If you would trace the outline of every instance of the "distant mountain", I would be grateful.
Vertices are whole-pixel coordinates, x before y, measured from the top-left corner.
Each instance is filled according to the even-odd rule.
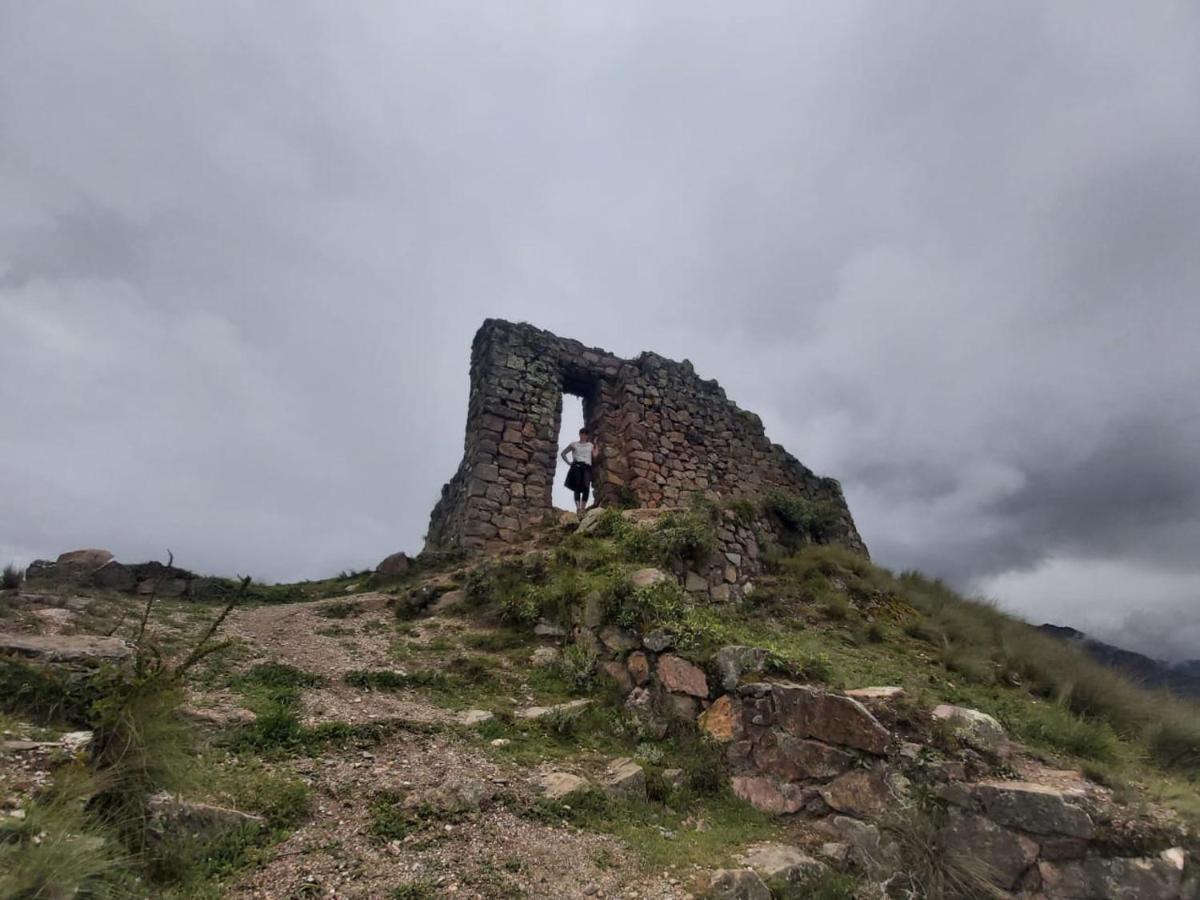
[[[1189,660],[1173,664],[1091,638],[1074,628],[1046,623],[1039,626],[1039,630],[1066,642],[1076,644],[1084,650],[1096,661],[1125,673],[1138,682],[1151,687],[1166,687],[1178,695],[1200,699],[1200,660]]]

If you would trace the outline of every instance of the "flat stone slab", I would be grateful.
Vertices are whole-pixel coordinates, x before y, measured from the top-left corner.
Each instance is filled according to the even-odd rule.
[[[1039,835],[1058,835],[1087,839],[1092,836],[1093,822],[1086,811],[1070,802],[1062,792],[1040,784],[1015,781],[985,781],[970,786],[973,796],[980,802],[987,817],[1000,825]]]
[[[940,704],[933,709],[931,715],[934,720],[946,722],[958,738],[975,749],[998,754],[1007,744],[1007,736],[1003,727],[994,717],[974,709],[946,704]]]
[[[476,709],[462,711],[456,717],[459,723],[466,726],[476,726],[494,720],[495,717],[493,713],[489,711]]]
[[[792,735],[856,749],[879,755],[886,754],[891,744],[891,734],[862,703],[850,697],[806,685],[778,683],[772,686],[778,725]]]
[[[82,635],[30,635],[0,634],[0,652],[21,656],[42,663],[54,663],[96,665],[105,662],[119,662],[133,658],[134,646],[124,639],[110,636]]]
[[[818,874],[826,867],[822,863],[801,851],[798,847],[777,843],[764,843],[750,848],[737,856],[737,862],[755,871],[763,881],[794,883]]]
[[[555,714],[575,714],[581,711],[593,702],[587,699],[578,699],[547,707],[530,707],[516,710],[514,714],[515,718],[526,720],[539,720]]]
[[[555,771],[541,774],[534,777],[531,782],[544,799],[552,801],[562,800],[578,792],[588,789],[591,784],[584,778],[572,773]]]

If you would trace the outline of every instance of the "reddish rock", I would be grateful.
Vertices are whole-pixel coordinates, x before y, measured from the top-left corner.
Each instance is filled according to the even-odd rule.
[[[772,688],[779,727],[796,737],[817,739],[826,743],[849,747],[880,755],[886,754],[891,742],[891,735],[865,706],[852,698],[822,690],[816,687],[794,684],[777,684]]]
[[[736,796],[763,811],[775,814],[792,814],[802,809],[807,798],[800,786],[782,782],[772,777],[760,775],[738,775],[731,779],[732,790]]]
[[[660,657],[657,667],[658,677],[664,688],[670,692],[687,694],[695,697],[706,698],[708,694],[707,679],[702,669],[673,654]]]
[[[798,738],[779,731],[772,731],[764,735],[757,743],[754,753],[755,765],[762,771],[776,775],[786,780],[828,779],[843,773],[855,763],[855,757],[849,753],[816,741]]]

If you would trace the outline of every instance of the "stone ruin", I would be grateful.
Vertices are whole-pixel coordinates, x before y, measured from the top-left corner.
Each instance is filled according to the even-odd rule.
[[[454,476],[445,486],[431,516],[425,549],[484,549],[513,542],[550,514],[564,393],[582,398],[585,425],[602,450],[595,469],[596,503],[647,508],[686,506],[691,495],[700,494],[712,499],[753,498],[773,489],[832,505],[838,512],[837,540],[866,554],[837,480],[819,477],[766,436],[760,418],[731,402],[716,381],[699,378],[690,361],[676,362],[647,351],[630,361],[528,325],[488,319],[473,340],[464,456]]]

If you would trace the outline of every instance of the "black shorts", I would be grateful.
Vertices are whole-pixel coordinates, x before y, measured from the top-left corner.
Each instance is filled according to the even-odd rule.
[[[565,486],[577,494],[586,495],[589,491],[592,481],[592,466],[584,463],[572,463],[568,471],[565,481]]]

